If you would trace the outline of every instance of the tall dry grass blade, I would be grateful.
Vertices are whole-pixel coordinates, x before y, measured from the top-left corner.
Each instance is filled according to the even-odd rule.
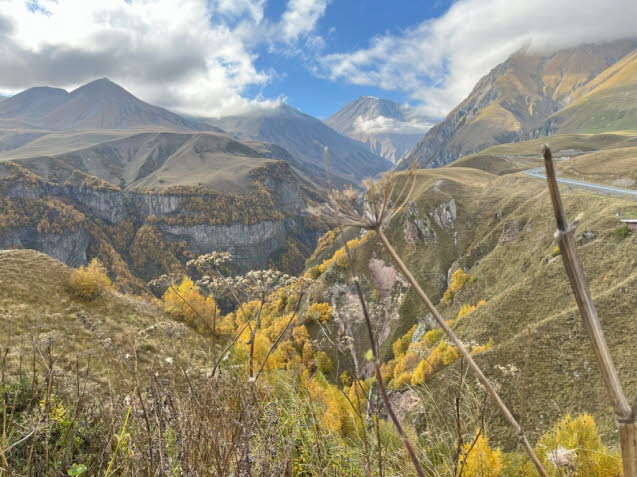
[[[563,264],[573,290],[582,319],[588,334],[600,368],[601,373],[615,412],[619,431],[622,456],[625,477],[637,477],[637,429],[634,411],[625,395],[605,338],[577,250],[575,235],[577,221],[569,223],[562,203],[554,168],[551,149],[545,144],[542,150],[547,180],[557,226],[556,236],[561,253]]]

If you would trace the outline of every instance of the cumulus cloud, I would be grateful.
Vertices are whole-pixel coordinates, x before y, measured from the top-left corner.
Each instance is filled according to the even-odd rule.
[[[273,77],[271,72],[261,70],[255,66],[257,47],[263,42],[293,42],[311,34],[318,19],[325,12],[326,0],[290,0],[282,17],[276,23],[264,18],[265,0],[43,0],[27,2],[23,0],[0,0],[0,92],[13,93],[35,85],[51,85],[70,89],[98,77],[109,77],[146,101],[173,109],[186,114],[212,116],[235,113],[259,106],[270,107],[278,102],[261,98],[249,99],[244,98],[246,89],[265,85]],[[277,31],[277,36],[263,35],[265,31]]]
[[[288,42],[296,40],[302,35],[313,31],[319,18],[323,16],[328,4],[328,0],[290,0],[287,8],[282,16],[281,29],[283,36]]]
[[[441,17],[429,20],[395,35],[389,34],[373,38],[367,48],[354,51],[331,54],[320,60],[318,70],[320,74],[333,80],[342,80],[353,84],[374,86],[389,90],[402,90],[421,103],[421,112],[429,116],[442,117],[467,95],[478,80],[497,64],[522,47],[546,50],[572,46],[586,42],[598,42],[636,36],[634,24],[637,17],[637,2],[633,0],[568,0],[557,2],[553,0],[537,0],[530,2],[503,0],[459,0]]]

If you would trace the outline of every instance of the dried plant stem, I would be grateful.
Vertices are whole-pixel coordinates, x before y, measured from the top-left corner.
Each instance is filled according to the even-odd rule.
[[[400,257],[398,255],[381,228],[377,228],[376,232],[382,243],[409,282],[416,292],[418,296],[432,314],[440,327],[444,330],[446,334],[460,353],[493,400],[494,400],[505,418],[514,430],[528,455],[539,473],[543,477],[549,477],[539,460],[520,425],[514,417],[493,386],[477,364],[467,349],[451,328],[450,328]]]
[[[393,409],[386,388],[384,384],[380,367],[380,363],[377,344],[374,336],[372,324],[364,295],[362,291],[358,277],[355,271],[353,258],[349,246],[345,242],[345,247],[350,267],[350,272],[354,283],[365,320],[366,326],[369,336],[370,344],[373,357],[373,364],[377,382],[385,408],[400,436],[419,477],[425,477],[425,472],[416,454],[415,449]]]
[[[577,220],[573,223],[568,222],[562,203],[553,163],[551,150],[548,146],[544,145],[542,150],[549,190],[554,211],[557,227],[556,236],[560,250],[564,267],[574,293],[583,322],[588,334],[606,387],[616,415],[621,447],[624,473],[624,477],[637,477],[637,431],[635,411],[631,406],[625,394],[609,350],[577,251],[575,235]]]
[[[109,477],[114,474],[111,470],[116,459],[128,425],[128,421],[130,417],[131,413],[131,406],[129,406],[124,420],[119,433],[117,436],[117,443],[112,456],[110,460],[107,468],[104,474],[104,477]]]
[[[261,318],[261,314],[263,307],[265,303],[265,299],[261,299],[260,304],[255,321],[255,325],[252,331],[250,340],[249,357],[249,379],[253,378],[254,374],[254,354],[256,335],[260,327]]]
[[[237,332],[235,336],[232,340],[221,353],[218,359],[214,364],[212,374],[214,376],[216,371],[219,367],[225,356],[230,350],[238,340],[248,326],[251,329],[250,321],[247,321],[241,329]]]

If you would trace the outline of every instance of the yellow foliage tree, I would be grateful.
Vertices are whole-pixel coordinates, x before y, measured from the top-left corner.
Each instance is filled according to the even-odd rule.
[[[389,388],[396,390],[400,390],[405,388],[411,384],[412,380],[412,373],[408,371],[399,375],[389,383]]]
[[[213,299],[200,293],[190,278],[184,277],[179,285],[175,287],[169,287],[163,295],[164,309],[172,316],[178,319],[182,319],[188,324],[203,332],[209,331],[212,326],[213,318],[219,311]]]
[[[472,443],[465,444],[463,448],[463,458],[464,470],[463,474],[467,477],[499,477],[503,471],[502,457],[502,453],[500,449],[492,449],[489,445],[489,439],[483,435],[479,435],[471,448]]]
[[[457,269],[452,275],[448,288],[445,292],[443,296],[443,302],[447,304],[451,302],[456,293],[465,285],[470,276],[461,269]]]
[[[87,266],[83,266],[73,271],[68,280],[68,287],[72,295],[76,298],[83,301],[92,301],[102,294],[104,290],[111,286],[111,281],[108,276],[105,268],[97,258],[93,258]]]
[[[333,362],[324,351],[320,351],[315,354],[314,359],[316,365],[318,370],[324,374],[331,372],[333,368]]]
[[[443,365],[448,365],[452,363],[458,359],[460,355],[457,349],[452,345],[444,341],[440,341],[436,346],[431,352],[428,359],[434,370]]]
[[[423,341],[428,347],[432,347],[437,344],[444,335],[444,331],[440,328],[434,328],[425,333],[423,337]]]
[[[412,378],[411,385],[414,386],[420,385],[424,383],[427,376],[433,373],[434,370],[427,360],[422,359],[412,374]]]
[[[399,361],[394,370],[394,375],[400,375],[406,371],[412,370],[413,368],[417,366],[418,362],[418,358],[416,354],[411,351],[407,351],[402,357]]]
[[[394,355],[394,357],[398,358],[408,351],[409,346],[412,341],[413,335],[418,325],[414,325],[406,334],[397,340],[393,343],[392,348]]]
[[[325,408],[321,421],[329,430],[340,433],[345,436],[351,435],[355,428],[353,412],[349,403],[341,391],[335,385],[328,383],[323,377],[309,377],[306,371],[305,375],[305,385],[312,400],[321,403]]]
[[[333,316],[333,308],[327,303],[313,303],[308,307],[306,311],[306,315],[307,319],[313,322],[319,322],[323,323],[329,321]]]
[[[476,306],[474,305],[464,304],[460,309],[457,314],[456,319],[460,319],[468,315],[473,312],[476,308]]]
[[[318,267],[319,275],[323,273],[331,266],[335,264],[344,269],[347,269],[348,265],[347,253],[345,247],[342,247],[336,251],[332,257],[328,259],[323,261]],[[367,235],[360,238],[353,239],[347,242],[347,245],[351,251],[356,248],[366,241]]]
[[[563,418],[549,431],[542,436],[538,442],[536,449],[538,456],[543,462],[552,477],[564,475],[567,471],[578,477],[622,477],[622,463],[619,456],[610,453],[606,447],[602,444],[594,418],[588,414],[582,414],[575,417],[568,415]]]

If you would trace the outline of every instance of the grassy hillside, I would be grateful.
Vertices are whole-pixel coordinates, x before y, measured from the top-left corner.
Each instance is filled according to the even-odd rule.
[[[632,178],[635,161],[630,160],[634,155],[635,133],[628,131],[614,131],[597,134],[559,134],[549,137],[492,146],[477,153],[465,156],[451,163],[445,167],[470,167],[486,171],[498,175],[504,175],[542,166],[540,155],[542,145],[546,143],[552,148],[555,157],[559,160],[570,159],[566,162],[558,162],[558,169],[567,177],[594,182],[609,183],[622,177]],[[593,176],[594,163],[598,165],[599,171],[598,177]],[[582,172],[577,172],[582,165]],[[587,172],[591,176],[586,178]]]
[[[600,183],[628,189],[637,189],[637,146],[625,147],[610,148],[602,151],[581,155],[559,164],[558,171],[565,177],[589,182]]]
[[[109,290],[92,302],[77,301],[70,292],[67,285],[71,271],[69,267],[41,253],[31,250],[0,250],[0,346],[7,351],[5,366],[14,371],[20,365],[26,368],[35,351],[47,355],[50,346],[55,359],[55,368],[64,382],[73,380],[78,362],[90,367],[91,387],[105,393],[109,387],[129,382],[135,365],[148,371],[158,362],[163,362],[168,358],[192,366],[204,366],[206,362],[206,350],[204,338],[166,315],[161,308],[143,300]]]
[[[566,133],[570,132],[593,133],[616,130],[637,130],[637,108],[634,103],[637,98],[637,49],[601,73],[591,82],[574,92],[574,100],[567,107],[548,118],[552,129]]]
[[[545,183],[519,174],[509,174],[501,177],[460,167],[418,172],[413,204],[393,220],[386,233],[425,290],[438,305],[445,319],[452,320],[457,333],[465,342],[491,346],[476,356],[488,376],[498,383],[505,400],[532,436],[536,437],[561,415],[588,412],[596,417],[606,439],[611,443],[615,440],[614,421],[586,334],[582,326],[553,238],[554,221]],[[564,189],[564,202],[570,217],[583,214],[577,237],[583,262],[611,349],[628,392],[632,393],[637,383],[631,368],[637,353],[630,339],[637,331],[633,318],[637,297],[633,292],[637,284],[637,235],[623,232],[617,214],[637,217],[637,203],[576,189]],[[382,297],[388,278],[380,278],[378,260],[392,269],[392,261],[371,234],[368,239],[354,248],[355,260],[371,303],[388,306],[392,309],[377,316],[384,360],[389,361],[393,356],[391,345],[415,324],[419,325],[415,337],[407,339],[416,345],[433,323],[413,294],[396,279],[385,293],[391,297],[384,301]],[[452,392],[459,366],[457,361],[425,379],[424,387],[416,388],[416,393],[433,394],[440,403]],[[321,275],[327,297],[347,279],[346,269],[336,261]],[[442,300],[451,273],[460,267],[468,276],[465,284],[447,299]],[[490,431],[495,441],[505,445],[515,442],[504,423],[498,420]],[[353,318],[354,340],[362,343],[358,350],[366,350],[363,325]],[[477,305],[482,299],[487,302],[461,318],[456,318],[463,307]],[[504,375],[497,367],[510,365],[518,370],[514,378]],[[432,412],[416,406],[415,414]],[[450,213],[450,200],[454,201],[455,213]],[[381,276],[392,276],[387,267]]]
[[[554,134],[559,131],[565,133],[592,133],[637,128],[637,123],[631,111],[632,73],[636,42],[631,39],[601,44],[587,45],[546,53],[529,50],[519,50],[477,82],[470,95],[448,114],[446,118],[430,130],[413,150],[401,162],[401,167],[406,168],[415,160],[423,167],[440,167],[468,154],[475,153],[492,145],[512,142],[524,138]],[[621,70],[610,79],[602,81],[613,68]],[[594,89],[588,95],[572,102],[589,87]],[[608,102],[609,94],[614,98],[612,102]],[[627,102],[618,108],[622,100]],[[628,88],[627,93],[620,88]]]

